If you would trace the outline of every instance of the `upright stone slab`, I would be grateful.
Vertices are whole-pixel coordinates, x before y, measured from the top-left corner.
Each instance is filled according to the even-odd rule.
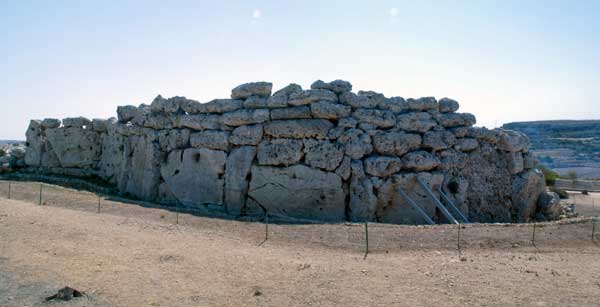
[[[245,204],[246,199],[246,195],[248,191],[248,183],[247,178],[253,161],[256,155],[256,148],[252,146],[243,146],[233,150],[229,155],[226,162],[225,183],[225,200],[227,213],[236,216],[240,215]]]
[[[249,195],[270,213],[283,216],[306,219],[335,222],[343,221],[345,216],[345,195],[340,177],[336,174],[322,171],[302,165],[296,165],[288,167],[253,166],[251,170],[252,177]]]

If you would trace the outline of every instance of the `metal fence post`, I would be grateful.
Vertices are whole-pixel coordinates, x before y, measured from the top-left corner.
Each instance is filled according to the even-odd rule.
[[[536,227],[537,223],[534,222],[533,225],[532,239],[531,240],[533,246],[536,247],[535,240],[536,231]]]
[[[462,253],[461,249],[460,240],[461,227],[461,223],[459,222],[457,225],[458,229],[457,234],[457,248],[459,256],[460,258]]]
[[[98,202],[97,213],[100,213],[101,207],[101,195],[98,195]]]
[[[591,240],[594,241],[595,232],[596,224],[596,218],[595,218],[591,221],[593,222],[593,226],[592,231]]]
[[[268,227],[269,223],[268,218],[268,214],[269,213],[265,212],[265,239],[257,246],[260,246],[264,244],[268,239]]]
[[[175,202],[176,208],[176,223],[178,226],[179,220],[179,203],[177,202]]]
[[[39,199],[39,205],[42,205],[42,199],[43,187],[43,183],[40,183]]]
[[[12,183],[11,181],[7,182],[9,183],[8,188],[8,199],[11,199],[11,189]]]
[[[362,259],[366,259],[367,256],[369,252],[369,244],[368,227],[368,221],[365,221],[365,242],[366,246],[364,258]]]

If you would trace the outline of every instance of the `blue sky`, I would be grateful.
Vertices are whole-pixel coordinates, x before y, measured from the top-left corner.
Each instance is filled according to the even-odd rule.
[[[29,118],[78,116],[97,117],[116,116],[117,105],[148,103],[158,94],[169,96],[181,95],[202,101],[229,96],[231,88],[244,82],[264,80],[273,82],[276,89],[295,81],[306,88],[316,79],[328,81],[339,78],[351,81],[355,90],[374,90],[390,96],[417,97],[425,96],[450,97],[461,102],[461,111],[475,113],[479,125],[492,127],[511,121],[554,119],[600,119],[600,43],[600,1],[205,1],[0,1],[0,84],[2,120],[0,139],[23,139]]]

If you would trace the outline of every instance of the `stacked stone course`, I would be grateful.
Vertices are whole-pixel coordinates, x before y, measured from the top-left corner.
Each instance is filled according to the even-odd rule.
[[[27,146],[25,161],[31,171],[84,177],[95,175],[117,186],[121,193],[150,201],[188,206],[219,205],[231,215],[260,214],[267,212],[299,218],[327,221],[376,221],[390,223],[424,223],[422,219],[396,191],[400,187],[425,208],[426,212],[440,223],[445,221],[415,179],[420,176],[436,193],[441,187],[472,221],[489,222],[523,222],[532,219],[555,219],[547,204],[537,204],[545,190],[543,175],[533,169],[536,161],[528,151],[529,139],[518,132],[473,127],[476,121],[471,113],[457,113],[459,103],[451,99],[386,97],[373,91],[351,92],[353,86],[347,81],[324,82],[318,79],[306,91],[296,84],[291,84],[271,94],[273,84],[266,82],[247,83],[234,88],[229,99],[217,99],[204,103],[181,97],[164,98],[158,95],[149,105],[117,107],[118,118],[88,120],[81,117],[58,119],[32,120],[27,131]]]

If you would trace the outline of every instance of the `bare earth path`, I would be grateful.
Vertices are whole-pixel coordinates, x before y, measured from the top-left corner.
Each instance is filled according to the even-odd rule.
[[[550,242],[538,249],[528,246],[518,239],[513,227],[505,227],[506,237],[493,242],[489,239],[466,245],[461,261],[455,250],[403,246],[391,238],[387,242],[396,248],[385,249],[377,248],[364,259],[360,246],[339,247],[326,236],[320,237],[321,245],[295,236],[295,231],[309,227],[327,231],[327,225],[273,225],[272,232],[282,234],[274,237],[258,248],[262,236],[260,224],[201,218],[196,225],[174,225],[170,221],[152,220],[141,217],[127,217],[59,208],[0,198],[0,306],[407,306],[430,305],[442,306],[463,305],[596,306],[600,304],[600,248],[596,241]],[[85,291],[88,297],[74,301],[69,305],[62,303],[41,303],[42,299],[66,285]],[[415,228],[406,228],[413,231],[412,242],[431,240],[434,231],[414,233]],[[378,238],[374,227],[374,238],[380,246],[386,238]]]

